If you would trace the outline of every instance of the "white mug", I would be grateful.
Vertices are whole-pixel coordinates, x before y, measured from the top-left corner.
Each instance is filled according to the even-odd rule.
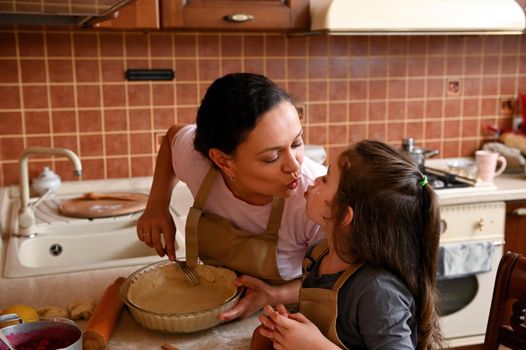
[[[478,178],[482,181],[487,182],[493,182],[494,177],[498,176],[503,173],[507,165],[506,159],[501,155],[499,153],[486,150],[479,150],[475,152],[476,165],[477,165]],[[498,169],[496,169],[498,161],[501,163]]]

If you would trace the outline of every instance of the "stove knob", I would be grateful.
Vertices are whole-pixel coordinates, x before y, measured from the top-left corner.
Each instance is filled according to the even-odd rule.
[[[482,232],[482,230],[483,232],[486,224],[483,218],[482,217],[476,225],[476,228],[477,230]]]
[[[447,222],[443,219],[441,219],[440,222],[440,234],[444,234],[447,229]]]

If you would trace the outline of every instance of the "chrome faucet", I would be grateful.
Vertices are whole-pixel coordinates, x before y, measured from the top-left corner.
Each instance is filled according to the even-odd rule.
[[[31,147],[24,150],[21,155],[19,160],[20,172],[19,187],[20,185],[21,205],[18,216],[19,222],[19,234],[25,236],[32,236],[35,232],[35,217],[33,209],[30,205],[28,162],[28,157],[33,154],[44,154],[61,156],[65,156],[70,159],[74,167],[74,175],[79,177],[82,173],[82,166],[79,158],[73,151],[63,148]]]

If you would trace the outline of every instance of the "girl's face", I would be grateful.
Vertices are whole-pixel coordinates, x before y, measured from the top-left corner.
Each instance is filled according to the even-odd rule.
[[[237,147],[235,154],[229,163],[235,189],[247,202],[255,204],[267,200],[273,196],[288,197],[295,191],[298,185],[299,170],[303,161],[304,149],[302,134],[302,128],[296,108],[289,102],[283,101],[274,108],[262,115],[255,127],[248,135],[247,139]]]
[[[333,165],[329,166],[327,175],[318,177],[315,181],[313,186],[309,186],[305,193],[305,197],[307,201],[306,207],[306,211],[309,218],[321,226],[327,234],[332,226],[331,221],[331,203],[337,191],[340,178],[340,170],[337,164]]]

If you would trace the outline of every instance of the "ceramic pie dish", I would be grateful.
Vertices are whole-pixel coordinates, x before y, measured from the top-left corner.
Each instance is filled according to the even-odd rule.
[[[201,280],[201,284],[192,288],[179,267],[172,261],[161,261],[144,267],[131,274],[121,287],[120,294],[121,298],[128,308],[133,319],[145,328],[165,333],[188,333],[208,329],[223,323],[217,318],[220,314],[233,308],[238,302],[242,289],[236,288],[233,282],[237,275],[233,271],[223,268],[206,265],[197,265],[196,270]]]

